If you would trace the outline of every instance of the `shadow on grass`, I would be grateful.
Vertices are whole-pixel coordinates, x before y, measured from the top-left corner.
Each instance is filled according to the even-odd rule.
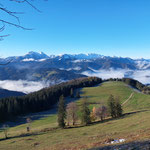
[[[123,116],[118,118],[109,118],[102,121],[101,120],[99,121],[89,123],[91,124],[85,125],[87,126],[91,126],[95,124],[97,124],[109,122],[114,120],[118,120],[123,119],[129,116],[130,115],[132,115],[138,113],[149,111],[150,110],[143,110],[139,111],[136,111],[123,114]],[[77,125],[75,126],[68,126],[64,129],[66,129],[79,128],[84,127],[86,126],[84,125]]]
[[[150,110],[146,110],[148,109],[144,110],[135,111],[123,114],[122,118],[123,117],[124,117],[134,114],[143,112],[150,111]]]
[[[100,121],[92,122],[90,125],[102,123],[104,123],[114,120],[118,120],[123,119],[131,115],[138,113],[149,111],[150,110],[142,110],[140,111],[136,111],[123,114],[121,117],[115,118],[109,118],[102,121]]]
[[[19,138],[33,136],[42,135],[48,133],[46,132],[55,131],[60,128],[56,127],[54,128],[46,128],[36,132],[25,133],[18,135],[6,138],[4,138],[0,139],[0,141],[11,140],[9,139]]]
[[[4,141],[16,138],[20,138],[24,137],[33,136],[40,135],[44,134],[44,132],[42,133],[27,133],[14,136],[6,138],[4,138],[0,139],[0,141]]]
[[[48,133],[46,132],[55,131],[58,129],[61,129],[57,127],[54,128],[47,128],[43,129],[40,131],[36,132],[26,133],[10,137],[9,136],[6,140],[6,138],[0,139],[0,141],[9,140],[9,139],[18,138],[32,136],[42,135]],[[142,110],[140,111],[136,111],[123,114],[123,116],[119,118],[109,118],[102,121],[98,121],[90,123],[91,124],[86,125],[87,126],[91,126],[95,124],[105,123],[113,120],[118,120],[128,117],[130,115],[132,115],[138,113],[149,111],[150,110]],[[71,126],[67,126],[63,129],[81,128],[84,127],[86,126],[85,125],[83,125],[78,124],[79,125]]]

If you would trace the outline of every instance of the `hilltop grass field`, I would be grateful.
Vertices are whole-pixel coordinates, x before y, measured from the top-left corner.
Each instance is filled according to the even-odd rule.
[[[8,139],[5,139],[4,134],[1,130],[0,133],[0,150],[62,150],[71,150],[88,149],[102,146],[106,145],[106,140],[110,138],[117,139],[125,139],[125,143],[126,142],[141,140],[146,140],[150,138],[150,95],[146,95],[141,93],[122,82],[114,81],[110,82],[105,82],[97,86],[93,87],[84,88],[80,90],[81,95],[81,99],[75,100],[79,107],[82,99],[86,97],[89,104],[89,108],[97,107],[100,105],[107,105],[107,101],[110,94],[115,95],[113,96],[118,97],[123,105],[123,117],[116,119],[107,118],[104,122],[99,121],[95,122],[87,126],[82,126],[77,124],[75,127],[71,127],[66,129],[61,129],[57,128],[57,114],[53,114],[41,119],[33,121],[31,125],[31,132],[27,134],[26,129],[27,124],[24,124],[13,127],[8,130]]]

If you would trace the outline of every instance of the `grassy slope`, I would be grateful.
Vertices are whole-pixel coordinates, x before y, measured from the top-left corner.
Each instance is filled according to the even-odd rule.
[[[21,134],[26,133],[25,128],[26,130],[26,124],[21,125],[10,129],[9,132],[10,139],[6,140],[0,140],[0,150],[28,150],[37,149],[41,150],[54,149],[58,150],[65,149],[77,149],[82,148],[80,149],[85,149],[102,145],[106,142],[103,142],[108,138],[124,138],[129,141],[140,139],[146,139],[150,137],[150,110],[149,112],[150,104],[150,96],[139,93],[134,92],[134,90],[130,88],[122,82],[107,82],[99,86],[95,87],[85,88],[81,90],[82,94],[81,97],[88,96],[88,102],[92,104],[90,104],[90,108],[96,105],[98,106],[100,104],[93,104],[96,103],[106,104],[109,96],[111,93],[115,96],[119,96],[122,103],[130,96],[133,91],[134,93],[133,97],[123,106],[124,110],[125,116],[119,119],[113,120],[109,119],[102,123],[101,122],[93,124],[89,126],[76,128],[65,129],[63,130],[59,129],[55,129],[50,131],[45,132],[41,132],[42,129],[56,127],[57,125],[56,121],[57,119],[56,115],[52,115],[46,118],[32,122],[32,130],[33,134],[29,136],[16,137]],[[76,102],[79,106],[82,98]],[[3,139],[3,133],[0,133],[0,139]]]

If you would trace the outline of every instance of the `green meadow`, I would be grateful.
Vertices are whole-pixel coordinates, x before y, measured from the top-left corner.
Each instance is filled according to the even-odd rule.
[[[111,94],[119,98],[122,104],[124,103],[123,107],[124,113],[123,117],[116,119],[107,118],[104,122],[98,121],[94,122],[87,126],[81,126],[78,120],[78,124],[74,127],[63,129],[59,129],[57,126],[57,114],[53,114],[46,117],[38,120],[34,120],[31,124],[31,132],[27,134],[26,130],[27,124],[24,124],[9,128],[8,133],[8,139],[4,139],[4,133],[0,130],[0,150],[53,150],[72,150],[87,149],[106,145],[106,141],[111,138],[116,139],[124,139],[128,142],[138,140],[145,140],[150,138],[150,95],[146,95],[135,90],[122,82],[112,81],[114,82],[105,82],[97,86],[93,87],[84,88],[80,90],[81,98],[76,100],[79,107],[83,98],[87,97],[88,104],[91,111],[93,107],[97,107],[101,105],[107,105],[108,98]]]

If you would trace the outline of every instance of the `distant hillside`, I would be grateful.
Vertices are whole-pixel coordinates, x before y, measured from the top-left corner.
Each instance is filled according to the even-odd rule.
[[[17,96],[23,96],[27,94],[21,92],[11,91],[4,89],[0,89],[0,98],[3,98]]]
[[[76,78],[85,77],[87,76],[81,74],[77,74],[71,71],[57,69],[57,68],[39,67],[38,64],[27,64],[23,63],[19,64],[15,64],[15,66],[13,63],[6,66],[0,66],[0,80],[20,80],[37,81],[50,81],[54,82],[59,83],[63,81],[66,81],[71,80]]]

